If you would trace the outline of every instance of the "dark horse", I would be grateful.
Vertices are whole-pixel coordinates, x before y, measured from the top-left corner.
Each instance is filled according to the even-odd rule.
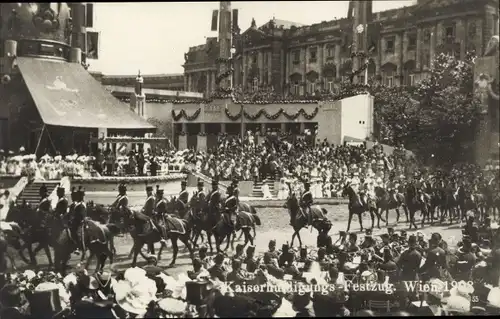
[[[49,268],[53,267],[53,261],[50,249],[54,241],[54,237],[60,229],[59,223],[54,223],[53,216],[47,215],[48,216],[43,216],[30,206],[26,204],[22,204],[24,205],[12,207],[9,211],[6,218],[6,222],[14,222],[18,224],[20,228],[20,230],[16,237],[16,243],[12,242],[13,237],[9,236],[9,242],[11,246],[16,247],[21,258],[24,262],[33,266],[37,267],[36,255],[40,250],[44,250],[48,260]],[[28,249],[29,261],[24,254],[24,249]],[[36,248],[33,251],[33,244],[38,244]],[[45,227],[49,225],[54,225],[54,227]],[[19,239],[23,241],[21,245]]]
[[[111,221],[122,221],[121,228],[129,232],[134,241],[132,267],[136,267],[137,257],[140,253],[144,259],[148,259],[142,253],[142,247],[146,244],[151,247],[154,243],[161,242],[162,238],[168,237],[171,241],[173,249],[173,257],[170,266],[175,265],[178,253],[178,239],[186,246],[190,253],[191,258],[193,259],[193,251],[190,242],[190,236],[193,226],[193,218],[191,212],[187,214],[186,219],[182,219],[175,217],[168,216],[160,217],[155,222],[152,218],[146,217],[137,218],[141,212],[133,212],[129,210],[122,212],[115,210],[111,217]],[[166,244],[162,243],[157,258],[158,262],[161,258],[161,254]]]
[[[354,215],[358,216],[360,226],[360,230],[363,231],[362,218],[362,214],[368,211],[370,214],[372,223],[370,228],[374,227],[375,220],[375,216],[377,216],[377,227],[380,228],[380,223],[381,217],[378,213],[378,210],[376,204],[373,200],[369,200],[367,204],[363,204],[359,195],[352,187],[348,182],[343,189],[342,196],[348,196],[349,200],[348,208],[349,210],[349,216],[348,221],[347,232],[349,231],[352,219]]]
[[[385,210],[385,221],[387,226],[389,222],[388,219],[389,210],[394,209],[397,215],[396,219],[396,223],[399,223],[400,215],[399,208],[402,208],[405,213],[406,217],[406,222],[409,222],[408,216],[408,212],[405,205],[404,195],[398,193],[394,194],[395,191],[393,190],[389,193],[386,189],[377,186],[375,189],[377,209],[379,209],[378,215],[382,216],[382,214]]]
[[[95,255],[99,258],[96,267],[96,272],[103,270],[106,260],[109,258],[111,265],[113,262],[113,253],[111,252],[109,243],[116,234],[120,231],[114,224],[102,224],[85,218],[81,223],[75,235],[71,234],[67,226],[61,230],[54,244],[55,262],[55,269],[64,275],[66,272],[67,264],[70,258],[72,252],[76,249],[84,250],[88,248],[90,252],[86,267],[88,268],[90,261]],[[79,237],[74,239],[74,236]]]
[[[255,234],[255,225],[260,226],[261,224],[260,218],[255,214],[246,211],[238,210],[236,213],[236,223],[234,228],[235,232],[241,230],[242,232],[241,234],[245,236],[245,240],[244,244],[245,246],[249,241],[252,246],[254,241],[254,236],[249,232],[252,228]],[[233,233],[231,245],[234,246],[235,237]]]
[[[300,235],[300,230],[308,225],[308,218],[302,208],[300,207],[298,198],[296,197],[295,193],[290,191],[288,198],[284,205],[284,208],[287,208],[289,213],[292,220],[292,226],[294,231],[290,245],[292,248],[295,237],[297,237],[299,241],[299,246],[302,246],[302,243]],[[325,223],[330,223],[326,216],[327,214],[327,210],[317,205],[315,205],[310,208],[309,212],[312,216],[312,227],[319,231],[322,229]]]
[[[429,213],[429,208],[430,196],[424,193],[419,193],[418,189],[413,183],[409,183],[406,187],[405,193],[405,197],[406,207],[408,208],[410,221],[409,230],[414,226],[416,230],[417,228],[415,221],[415,214],[419,209],[422,213],[423,218],[421,224],[423,228],[425,220]]]

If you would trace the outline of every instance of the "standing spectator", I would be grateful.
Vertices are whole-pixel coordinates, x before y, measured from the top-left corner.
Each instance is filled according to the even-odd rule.
[[[143,177],[144,173],[145,158],[144,155],[143,150],[140,150],[138,155],[137,158],[137,163],[138,175]]]
[[[150,168],[151,176],[157,176],[158,166],[157,159],[155,155],[156,154],[152,154],[152,156],[150,162]]]

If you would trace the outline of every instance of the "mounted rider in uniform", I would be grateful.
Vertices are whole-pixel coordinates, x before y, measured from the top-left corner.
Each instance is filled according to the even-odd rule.
[[[225,219],[228,224],[231,224],[231,216],[237,212],[238,204],[237,198],[233,194],[225,200],[224,207],[224,213],[223,215]]]
[[[75,254],[79,254],[80,250],[79,247],[83,244],[78,236],[78,229],[82,224],[82,223],[86,217],[86,205],[84,199],[85,194],[84,189],[80,186],[77,192],[75,192],[75,198],[76,200],[73,213],[71,216],[69,216],[68,226],[71,238],[76,245]]]
[[[142,213],[147,216],[151,218],[154,216],[155,206],[155,198],[153,194],[153,187],[151,186],[147,186],[146,188],[146,192],[147,198],[141,212]]]
[[[54,213],[59,218],[65,217],[68,212],[68,208],[69,204],[67,199],[65,196],[65,190],[63,187],[59,186],[57,189],[58,202],[57,202]]]
[[[312,225],[312,216],[310,212],[310,208],[313,203],[313,198],[312,194],[310,190],[310,182],[305,180],[304,185],[304,191],[301,195],[300,201],[300,205],[302,209],[303,213],[307,219],[308,223],[308,225]]]
[[[189,194],[186,188],[188,183],[184,179],[181,183],[181,190],[178,197],[175,205],[175,209],[178,215],[180,212],[184,212],[187,210],[189,198]]]
[[[156,205],[155,209],[158,220],[162,219],[167,213],[167,203],[165,199],[164,198],[164,190],[162,189],[158,189],[156,195]]]
[[[128,211],[128,202],[127,189],[126,185],[122,183],[118,187],[119,194],[118,194],[116,199],[114,203],[111,206],[118,211],[122,213],[126,212],[127,209]]]
[[[212,190],[207,197],[207,200],[208,210],[210,214],[213,214],[219,209],[221,200],[221,196],[220,192],[218,188],[219,183],[218,180],[214,179],[213,181],[212,179]]]
[[[45,221],[51,209],[51,204],[49,199],[48,190],[45,184],[44,184],[40,187],[39,192],[39,194],[41,198],[38,207],[37,211],[38,215],[41,219],[41,226],[45,228]]]
[[[197,209],[199,209],[199,212],[203,212],[205,208],[206,202],[206,196],[204,190],[204,183],[203,181],[199,179],[197,185],[197,191],[195,194],[197,201],[197,205],[198,205]]]

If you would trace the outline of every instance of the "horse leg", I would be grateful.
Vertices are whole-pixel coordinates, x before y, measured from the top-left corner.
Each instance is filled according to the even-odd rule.
[[[154,243],[148,243],[148,247],[149,253],[154,255],[155,254],[155,250]]]
[[[362,218],[362,212],[358,214],[358,217],[360,226],[360,230],[363,231]]]
[[[254,241],[254,239],[251,234],[249,228],[247,228],[244,230],[245,236],[245,241],[244,246],[246,246],[249,241],[252,246],[254,242],[253,239]]]
[[[226,252],[229,247],[230,242],[231,244],[231,249],[234,250],[234,247],[232,243],[231,242],[231,238],[234,238],[233,231],[231,231],[225,236],[227,241],[226,246],[224,250],[224,252],[225,250]]]
[[[388,217],[389,213],[389,208],[390,207],[386,206],[385,211],[386,227],[389,225],[389,221]]]
[[[30,264],[35,267],[37,267],[37,263],[36,256],[33,251],[32,244],[33,243],[27,243],[26,249],[27,248],[30,259]]]
[[[301,233],[297,232],[297,237],[299,241],[299,247],[302,247],[302,243],[300,234]]]
[[[294,230],[294,234],[293,232],[292,237],[290,247],[293,247],[294,240],[298,233],[298,230]]]
[[[140,240],[134,240],[134,245],[132,249],[133,250],[133,254],[131,267],[135,267],[137,262],[137,256],[138,256],[140,251],[144,245],[144,242],[141,241],[140,244],[138,241]]]
[[[244,234],[243,229],[240,233],[239,238],[238,236],[237,241],[240,241],[241,239]],[[235,235],[234,237],[233,235],[233,241],[234,239]]]
[[[253,234],[253,238],[256,238],[256,228],[255,223],[253,226],[252,224]],[[253,246],[253,243],[252,244]]]
[[[399,222],[400,216],[399,206],[398,205],[395,209],[396,213],[396,224],[400,223]]]
[[[349,212],[348,223],[346,232],[349,232],[351,223],[353,216],[353,214],[351,210],[349,210]],[[292,243],[293,241],[293,235],[292,237]]]
[[[369,213],[371,218],[371,222],[372,228],[374,227],[375,219],[376,212],[373,211],[373,209],[369,209]],[[378,224],[379,225],[379,218],[377,214],[377,218]],[[379,226],[377,227],[380,228]]]
[[[48,260],[49,265],[48,263],[49,268],[55,267],[52,259],[52,255],[50,249],[48,245],[44,245],[44,247],[43,248]]]
[[[193,261],[194,257],[194,252],[193,248],[190,243],[188,237],[183,237],[182,235],[179,239],[187,248],[190,254],[190,257]]]
[[[6,251],[5,254],[11,265],[11,267],[13,271],[17,271],[17,266],[15,262],[15,260],[11,254],[9,253],[11,252]]]
[[[89,269],[90,264],[92,259],[95,257],[96,257],[96,253],[92,250],[90,250],[90,252],[89,257],[88,257],[86,262],[85,269]],[[97,259],[97,266],[99,266],[99,256]],[[96,270],[97,272],[97,269]]]
[[[212,238],[213,234],[211,231],[207,231],[207,239],[209,246],[211,255],[212,254],[213,254]],[[215,243],[217,243],[217,239],[214,235]]]
[[[178,236],[176,235],[171,235],[171,240],[173,251],[172,260],[169,266],[171,267],[175,265],[176,260],[178,253],[178,242],[177,244]]]

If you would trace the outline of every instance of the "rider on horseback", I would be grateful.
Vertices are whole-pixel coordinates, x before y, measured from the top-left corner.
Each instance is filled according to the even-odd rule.
[[[310,182],[308,181],[304,181],[304,189],[305,189],[301,196],[300,203],[301,209],[302,207],[303,212],[307,218],[308,222],[308,225],[312,225],[312,216],[310,212],[310,207],[313,203],[313,198],[312,194],[310,190]],[[291,221],[290,225],[293,225],[293,221]]]
[[[184,212],[188,206],[189,194],[186,188],[188,183],[184,179],[181,183],[181,190],[177,199],[176,205],[175,205],[177,213]]]
[[[233,195],[229,197],[225,200],[224,206],[225,210],[223,217],[228,224],[231,224],[231,216],[236,213],[238,207],[238,203],[237,198]]]
[[[63,187],[59,186],[57,190],[58,201],[55,208],[55,214],[58,218],[62,218],[63,217],[67,214],[68,206],[68,201],[65,196],[65,190]]]
[[[122,183],[118,187],[119,194],[118,194],[116,199],[114,203],[112,205],[115,209],[119,211],[123,211],[124,209],[128,208],[128,204],[127,189],[126,185]]]
[[[49,199],[48,190],[44,183],[40,188],[39,192],[41,199],[39,203],[37,211],[39,215],[41,218],[41,222],[43,223],[45,219],[45,218],[50,211],[51,209],[51,204]]]
[[[155,216],[155,210],[158,215],[156,220],[159,220],[166,212],[166,203],[163,197],[163,190],[157,189],[156,194],[156,199],[153,194],[153,190],[152,186],[147,186],[146,189],[147,198],[145,203],[141,211],[142,214],[148,218],[147,221],[153,221]],[[161,242],[166,242],[161,231],[160,232],[160,236],[162,236]],[[146,222],[145,218],[141,218],[142,216],[138,213],[138,218]],[[158,227],[154,223],[153,224],[154,227]]]
[[[213,179],[215,180],[212,180],[212,190],[207,197],[207,202],[209,209],[209,213],[212,214],[219,208],[221,199],[221,195],[219,191],[218,186],[219,185],[218,180]]]
[[[68,225],[69,227],[69,234],[71,238],[76,245],[75,254],[80,254],[80,245],[78,245],[79,241],[78,234],[78,229],[81,225],[86,216],[86,206],[84,200],[85,193],[83,188],[80,186],[78,190],[74,193],[75,203],[73,213],[69,217]],[[84,244],[81,241],[80,244]]]

